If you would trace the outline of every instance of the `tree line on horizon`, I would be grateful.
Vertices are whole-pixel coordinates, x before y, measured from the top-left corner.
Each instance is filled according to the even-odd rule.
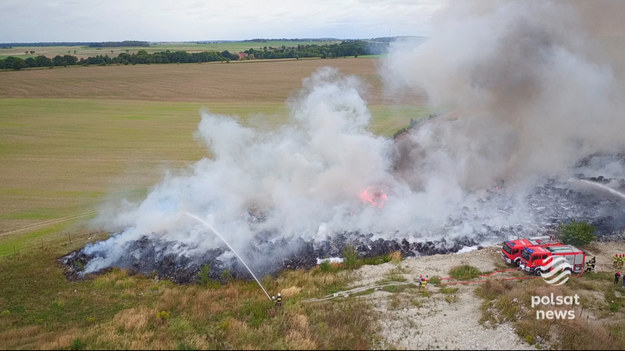
[[[63,46],[68,46],[72,47],[76,46],[101,47],[145,47],[150,46],[150,43],[146,41],[136,41],[126,40],[124,41],[118,41],[96,42],[26,42],[4,43],[0,43],[0,48],[5,49],[9,49],[15,47],[40,47]]]
[[[351,40],[332,44],[310,44],[287,47],[283,45],[279,47],[264,47],[260,49],[251,48],[239,53],[232,53],[227,50],[221,51],[208,51],[193,53],[182,51],[169,51],[149,53],[145,50],[140,50],[136,53],[121,53],[113,58],[106,55],[100,55],[80,59],[72,55],[57,55],[52,58],[42,55],[24,59],[17,57],[10,56],[4,59],[0,59],[0,69],[8,69],[19,70],[23,68],[65,66],[78,65],[141,64],[164,63],[192,63],[239,60],[299,58],[319,57],[324,58],[382,54],[388,49],[388,42],[367,42],[359,40]]]

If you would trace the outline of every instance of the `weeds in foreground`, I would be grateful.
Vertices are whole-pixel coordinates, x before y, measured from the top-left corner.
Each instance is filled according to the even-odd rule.
[[[461,266],[457,266],[452,268],[449,272],[450,276],[455,279],[460,280],[468,280],[473,279],[478,277],[481,273],[478,268],[468,265],[463,265]]]
[[[457,295],[453,294],[449,295],[446,295],[444,299],[447,303],[451,304],[459,301],[459,299]]]
[[[439,276],[437,275],[436,275],[429,278],[429,283],[435,285],[437,285],[441,283],[441,280]]]
[[[358,256],[356,251],[354,247],[350,245],[347,245],[343,250],[342,252],[343,262],[347,269],[353,269],[358,268],[360,264],[358,260]]]
[[[460,289],[456,287],[442,287],[444,288],[440,288],[439,291],[440,292],[444,294],[451,294],[455,293]]]
[[[615,296],[610,279],[598,280],[594,274],[588,277],[572,278],[580,280],[568,285],[556,286],[546,285],[540,280],[517,282],[508,282],[501,280],[489,280],[475,288],[476,295],[484,299],[481,307],[482,313],[480,321],[483,325],[494,327],[500,323],[511,322],[517,334],[526,342],[540,348],[547,347],[561,349],[624,349],[625,343],[625,319],[619,308],[625,301]],[[579,296],[579,305],[561,306],[554,304],[531,306],[531,296],[552,296]],[[552,310],[573,311],[575,318],[538,318],[538,312]],[[592,321],[584,317],[591,313],[607,313],[606,318]],[[603,301],[593,301],[593,290],[604,289]]]
[[[165,311],[161,311],[156,314],[157,319],[162,320],[168,320],[170,317],[171,316],[169,312]]]

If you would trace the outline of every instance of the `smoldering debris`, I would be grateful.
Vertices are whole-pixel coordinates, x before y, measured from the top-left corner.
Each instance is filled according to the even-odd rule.
[[[421,92],[427,96],[432,111],[448,111],[424,121],[417,121],[395,140],[374,135],[367,129],[371,118],[360,80],[327,67],[311,75],[289,101],[290,120],[278,129],[264,132],[245,127],[236,116],[225,116],[203,111],[196,137],[209,148],[213,157],[201,159],[186,170],[170,173],[139,203],[111,203],[92,225],[115,234],[111,239],[90,245],[64,260],[70,266],[77,261],[82,276],[116,266],[144,271],[159,270],[176,281],[188,282],[205,262],[213,266],[215,272],[230,266],[242,277],[246,274],[210,227],[188,220],[183,213],[193,213],[219,232],[258,274],[286,268],[308,267],[319,258],[337,255],[345,244],[353,243],[361,256],[397,250],[409,255],[456,251],[465,246],[484,245],[517,236],[554,234],[558,225],[571,220],[586,221],[596,226],[601,239],[621,238],[624,227],[625,141],[625,93],[621,77],[609,64],[615,61],[600,53],[599,39],[587,27],[589,14],[575,2],[480,1],[450,4],[437,18],[430,38],[424,43],[395,42],[380,72],[390,92]]]
[[[448,242],[444,239],[438,241],[414,242],[381,239],[372,240],[372,235],[365,235],[358,233],[343,233],[321,243],[307,242],[296,239],[297,243],[291,243],[284,239],[269,243],[255,242],[244,255],[257,255],[267,258],[253,267],[256,274],[262,276],[275,273],[285,269],[309,269],[315,267],[319,257],[340,257],[343,251],[348,245],[354,247],[359,257],[363,258],[376,257],[399,251],[405,257],[424,255],[442,254],[456,252],[465,247],[478,245],[473,238],[463,238]],[[126,269],[134,274],[140,274],[158,279],[166,279],[179,284],[190,284],[198,281],[200,271],[204,265],[209,265],[208,276],[212,280],[225,282],[227,278],[242,279],[253,279],[247,269],[235,257],[226,254],[226,249],[221,248],[207,251],[201,256],[191,256],[165,253],[174,242],[154,241],[147,236],[143,236],[139,240],[127,242],[124,248],[129,254],[113,264],[113,266]],[[105,253],[97,252],[86,254],[84,250],[77,250],[60,259],[65,268],[65,275],[70,280],[80,280],[98,273],[107,272],[109,268],[90,273],[85,272],[85,268],[91,260]],[[284,245],[299,247],[293,254],[285,257],[275,254]],[[228,275],[224,276],[226,270]]]
[[[558,226],[571,220],[586,221],[596,227],[600,240],[623,240],[625,195],[613,196],[600,186],[616,183],[623,184],[625,180],[595,176],[585,178],[583,173],[577,173],[578,178],[571,178],[564,182],[553,179],[547,179],[526,196],[524,204],[531,214],[532,222],[521,223],[509,221],[499,226],[494,223],[489,224],[486,217],[480,219],[480,215],[492,217],[511,216],[519,205],[514,199],[507,196],[503,185],[494,187],[485,192],[479,201],[481,207],[495,209],[494,215],[465,208],[447,222],[445,226],[429,232],[430,237],[443,239],[426,240],[417,238],[408,233],[394,234],[395,238],[387,239],[371,233],[351,232],[338,233],[321,240],[306,241],[300,237],[286,238],[277,233],[263,232],[256,235],[240,254],[252,263],[255,273],[261,276],[274,273],[284,269],[309,269],[315,266],[318,258],[340,257],[346,246],[353,246],[360,258],[375,257],[399,251],[404,257],[458,252],[464,248],[490,244],[513,237],[544,234],[556,236]],[[122,267],[134,272],[183,284],[195,282],[203,265],[210,265],[209,277],[214,280],[224,280],[223,272],[227,270],[233,278],[252,279],[251,275],[225,246],[207,250],[200,250],[187,244],[159,239],[145,235],[136,240],[127,241],[121,249],[125,254],[106,266]],[[91,261],[106,258],[107,250],[89,250],[81,249],[61,259],[66,268],[66,276],[72,280],[81,279],[93,272],[85,271]],[[625,158],[621,155],[597,155],[583,159],[574,171],[586,172],[589,164],[612,168],[614,163],[625,164]],[[267,220],[267,216],[256,209],[249,211],[248,224],[254,226]],[[470,235],[446,239],[445,234],[466,231],[468,226]],[[284,254],[284,247],[290,248],[290,254]]]

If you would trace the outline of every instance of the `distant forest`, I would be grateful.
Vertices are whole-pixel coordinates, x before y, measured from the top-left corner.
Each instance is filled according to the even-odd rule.
[[[145,41],[122,41],[120,42],[103,42],[91,43],[87,46],[92,47],[147,47],[151,44]]]
[[[194,53],[183,51],[169,51],[150,53],[144,50],[140,50],[136,53],[121,53],[114,58],[107,55],[98,55],[94,57],[80,58],[70,55],[58,55],[52,58],[41,55],[24,59],[17,57],[8,57],[0,61],[0,69],[12,69],[17,70],[32,67],[46,67],[80,65],[138,64],[167,63],[192,63],[220,61],[266,59],[303,58],[313,57],[328,58],[365,55],[376,55],[384,53],[388,48],[389,42],[383,41],[372,41],[351,40],[333,44],[311,44],[288,47],[284,45],[277,47],[266,46],[261,49],[250,49],[237,53],[232,53],[226,50],[221,52],[209,51]],[[116,44],[133,43],[127,46],[139,46],[136,41],[116,42]],[[103,47],[109,43],[92,43],[89,45],[103,45],[98,47]]]
[[[116,41],[112,42],[46,42],[24,43],[0,43],[0,48],[9,48],[26,46],[31,47],[37,47],[60,46],[77,46],[100,47],[145,47],[150,45],[149,42],[143,41]]]

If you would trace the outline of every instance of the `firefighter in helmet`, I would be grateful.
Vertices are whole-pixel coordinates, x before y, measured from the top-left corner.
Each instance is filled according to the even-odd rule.
[[[278,293],[275,301],[276,306],[282,306],[282,298],[281,293]]]
[[[595,269],[596,262],[596,258],[594,255],[593,258],[587,262],[585,271],[588,272],[589,272]]]
[[[625,255],[621,254],[615,254],[613,257],[613,266],[616,268],[622,268],[625,260]]]

